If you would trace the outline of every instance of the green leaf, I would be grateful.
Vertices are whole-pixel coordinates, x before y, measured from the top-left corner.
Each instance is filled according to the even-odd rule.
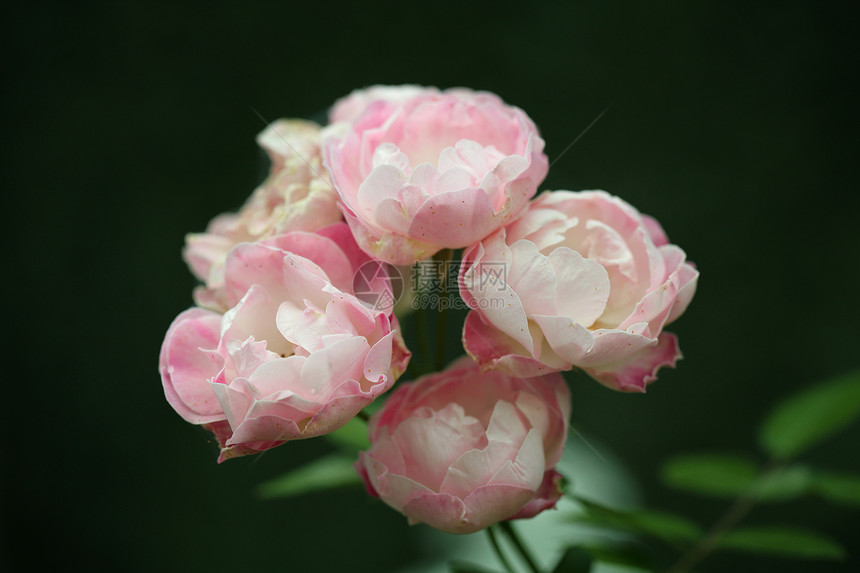
[[[675,457],[663,465],[662,478],[665,484],[671,487],[696,493],[720,497],[733,498],[748,490],[757,479],[758,469],[755,463],[746,458],[732,455],[710,454],[697,454]]]
[[[323,435],[326,439],[350,451],[366,450],[370,447],[366,422],[358,417],[354,417],[342,427],[334,432]]]
[[[495,573],[495,571],[469,562],[456,560],[448,563],[449,573]]]
[[[590,573],[592,566],[592,556],[585,549],[575,546],[567,548],[561,559],[553,570],[553,573]]]
[[[650,511],[640,511],[630,515],[634,522],[643,533],[669,540],[690,541],[698,539],[702,533],[699,527],[685,518],[672,514]]]
[[[781,526],[761,526],[738,529],[728,533],[721,539],[718,546],[726,549],[784,557],[810,559],[827,559],[838,560],[845,557],[845,551],[838,543],[823,534],[812,531]]]
[[[812,479],[812,491],[819,496],[835,504],[852,507],[860,507],[860,476],[848,474],[826,473],[815,473]]]
[[[258,489],[258,494],[265,499],[293,496],[309,492],[338,488],[360,484],[361,480],[353,466],[355,459],[339,454],[333,454],[328,456],[315,460],[280,477],[260,485]]]
[[[774,470],[763,476],[754,488],[756,498],[761,501],[772,502],[786,501],[797,498],[808,491],[812,483],[812,472],[807,466],[795,465]]]
[[[572,496],[585,508],[585,513],[574,516],[572,520],[586,524],[609,529],[615,529],[648,535],[664,540],[670,543],[681,542],[691,542],[699,538],[702,533],[700,528],[685,518],[671,514],[644,510],[630,510],[622,511],[608,508],[590,500],[577,496]]]
[[[761,501],[777,502],[796,498],[808,490],[811,482],[811,472],[806,466],[792,466],[780,468],[762,475],[755,463],[745,457],[717,454],[696,454],[673,458],[663,465],[662,479],[668,486],[700,494],[728,498],[733,498],[745,494],[751,494]]]
[[[645,570],[653,570],[654,566],[653,560],[641,547],[632,545],[587,545],[583,548],[590,553],[593,559],[598,562],[613,564]]]
[[[826,383],[817,385],[784,401],[767,418],[759,434],[759,440],[765,451],[780,459],[788,459],[801,453],[818,442],[845,428],[860,414],[860,370]]]

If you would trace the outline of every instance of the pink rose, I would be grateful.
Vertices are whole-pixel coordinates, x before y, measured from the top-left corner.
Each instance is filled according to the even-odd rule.
[[[562,455],[570,411],[570,394],[561,376],[554,374],[526,379],[491,371],[482,373],[473,361],[464,357],[445,370],[399,386],[369,422],[369,433],[372,446],[367,452],[361,452],[356,466],[370,493],[407,516],[411,523],[424,523],[451,533],[471,533],[503,520],[529,517],[554,506],[560,495],[560,476],[553,468]]]
[[[180,314],[171,326],[161,349],[160,370],[166,397],[177,412],[190,423],[209,425],[223,447],[219,461],[270,448],[289,440],[316,436],[336,430],[391,386],[406,367],[410,356],[403,344],[394,315],[369,308],[351,293],[354,272],[368,258],[355,245],[344,222],[314,233],[293,232],[259,242],[238,244],[225,259],[223,298],[228,310],[223,314],[195,307]]]
[[[440,93],[429,91],[401,101],[396,98],[374,100],[349,122],[335,124],[326,129],[323,138],[325,161],[340,198],[345,216],[361,248],[376,258],[395,264],[409,264],[427,258],[443,248],[463,248],[483,238],[508,222],[522,210],[548,171],[547,159],[543,152],[544,143],[533,123],[522,110],[506,105],[494,94],[458,89]],[[349,117],[351,113],[336,111],[335,116]]]
[[[383,85],[376,85],[363,89],[355,90],[349,95],[336,101],[330,110],[329,117],[331,123],[344,122],[351,122],[372,103],[380,101],[389,102],[395,104],[401,103],[413,97],[425,94],[439,94],[438,88],[413,85],[397,85],[393,86]]]
[[[192,271],[206,285],[195,292],[197,304],[222,311],[226,310],[219,298],[224,282],[224,262],[230,249],[238,243],[257,241],[290,231],[315,231],[343,219],[337,205],[337,197],[322,163],[320,144],[320,127],[312,121],[282,119],[270,124],[257,138],[258,144],[268,153],[271,163],[270,175],[253,193],[238,213],[223,214],[212,220],[205,233],[188,234],[183,254]]]
[[[673,366],[680,355],[676,337],[662,329],[682,314],[695,294],[698,273],[678,246],[671,245],[657,222],[618,198],[601,191],[576,192],[560,191],[541,194],[518,220],[466,251],[461,272],[461,294],[473,310],[466,319],[463,338],[465,348],[484,368],[496,368],[524,376],[578,367],[606,386],[623,391],[643,391],[661,366]]]

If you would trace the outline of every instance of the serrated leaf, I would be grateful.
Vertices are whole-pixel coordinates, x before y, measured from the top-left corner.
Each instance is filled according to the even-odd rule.
[[[818,532],[781,526],[762,526],[738,529],[728,533],[719,541],[719,548],[792,558],[840,560],[845,557],[845,551],[837,542]]]
[[[755,496],[759,501],[770,502],[777,502],[786,501],[797,498],[808,491],[812,483],[812,472],[807,466],[795,465],[774,470],[763,476],[754,488]]]
[[[553,570],[553,573],[590,573],[592,566],[592,556],[585,549],[575,546],[566,549],[561,559]]]
[[[819,496],[835,504],[852,507],[860,507],[860,476],[848,474],[829,473],[822,472],[820,473],[815,473],[812,479],[812,491]]]
[[[767,418],[759,434],[759,440],[765,451],[780,459],[788,459],[801,453],[818,442],[843,429],[860,415],[860,370],[823,384],[819,384],[783,402]]]
[[[367,450],[370,446],[367,429],[367,423],[356,416],[341,428],[323,436],[328,440],[350,451]]]
[[[696,454],[676,457],[665,463],[662,470],[662,479],[668,486],[696,493],[720,497],[733,498],[748,490],[758,477],[758,469],[755,463],[746,458],[734,455],[712,454]]]
[[[616,510],[603,506],[585,498],[573,496],[585,509],[585,513],[576,515],[572,519],[578,522],[610,529],[615,529],[648,535],[672,543],[681,541],[690,542],[699,538],[702,533],[700,528],[685,518],[673,514],[644,510]]]
[[[339,454],[333,454],[328,456],[315,460],[280,477],[260,485],[257,490],[260,497],[267,499],[293,496],[310,492],[350,486],[360,484],[361,480],[353,466],[355,459]]]

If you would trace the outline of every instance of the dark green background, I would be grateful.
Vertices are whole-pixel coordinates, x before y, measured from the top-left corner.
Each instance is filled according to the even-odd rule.
[[[4,267],[2,510],[1,570],[71,569],[129,571],[392,570],[408,561],[417,544],[403,517],[356,491],[277,502],[255,500],[255,485],[319,454],[319,440],[286,445],[258,459],[233,460],[218,467],[204,432],[182,421],[165,402],[157,373],[157,354],[168,323],[189,304],[193,280],[178,255],[186,232],[201,230],[213,215],[237,207],[260,180],[266,164],[253,139],[263,126],[249,106],[269,118],[314,116],[354,88],[377,83],[415,83],[488,89],[527,111],[542,130],[552,160],[608,105],[611,109],[552,169],[544,188],[607,189],[655,217],[702,271],[699,293],[676,326],[686,358],[643,395],[621,395],[584,380],[575,381],[573,424],[621,456],[641,481],[648,505],[686,512],[708,524],[725,505],[661,488],[655,468],[671,454],[703,448],[749,452],[760,419],[780,396],[858,366],[857,98],[857,17],[850,3],[789,2],[760,5],[680,2],[448,5],[396,3],[220,5],[114,4],[80,6],[20,3],[2,8]],[[858,514],[810,500],[756,509],[749,522],[787,521],[827,531],[852,549],[851,563],[834,566],[726,556],[707,561],[701,571],[842,571],[860,564],[860,547],[854,547]],[[806,460],[833,469],[860,471],[860,428],[856,427],[814,451]]]

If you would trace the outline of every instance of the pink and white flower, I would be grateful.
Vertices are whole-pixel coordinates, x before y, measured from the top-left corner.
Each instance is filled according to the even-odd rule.
[[[560,495],[560,475],[553,468],[562,455],[570,412],[570,393],[559,374],[530,378],[520,378],[492,371],[482,373],[473,360],[463,358],[442,371],[399,386],[380,410],[371,417],[369,431],[372,447],[366,452],[361,452],[356,466],[369,492],[408,517],[411,523],[424,523],[451,533],[471,533],[502,520],[531,517],[554,506]]]
[[[522,110],[505,104],[495,94],[459,89],[439,92],[414,88],[419,94],[404,98],[383,94],[375,101],[372,94],[350,96],[356,103],[345,102],[334,110],[333,117],[350,119],[326,128],[323,138],[324,155],[345,216],[361,248],[374,257],[393,264],[411,264],[445,248],[461,248],[473,244],[512,220],[526,205],[547,173],[548,163],[543,151],[544,145],[533,122]]]
[[[356,247],[344,222],[313,233],[293,232],[254,243],[240,243],[229,252],[224,263],[223,300],[228,309],[224,314],[195,307],[180,314],[168,331],[161,350],[160,370],[166,398],[178,413],[190,423],[208,425],[223,447],[219,460],[264,450],[290,440],[318,436],[339,428],[392,385],[407,366],[410,354],[403,344],[394,315],[370,308],[351,293],[353,276],[357,268],[369,258]]]
[[[416,96],[428,94],[439,94],[438,88],[407,84],[394,86],[384,85],[377,85],[362,89],[354,90],[351,94],[336,101],[329,113],[329,119],[331,123],[350,122],[360,115],[370,104],[377,102],[387,102],[393,104],[398,104]]]
[[[579,368],[610,388],[627,391],[643,391],[662,366],[673,366],[680,355],[676,337],[662,329],[682,314],[695,294],[698,273],[680,248],[669,243],[659,224],[618,198],[601,191],[576,192],[558,191],[541,194],[518,220],[467,250],[461,272],[461,294],[472,309],[464,326],[463,341],[467,352],[485,368],[496,368],[523,376]],[[500,267],[505,275],[499,280]]]
[[[342,220],[342,216],[337,206],[337,197],[322,162],[320,143],[320,126],[310,121],[282,119],[274,122],[258,135],[257,142],[267,153],[271,161],[270,173],[265,181],[257,188],[238,212],[222,214],[211,221],[205,233],[187,234],[183,255],[194,275],[206,284],[194,293],[198,304],[221,311],[226,310],[220,297],[224,281],[224,262],[229,251],[238,243],[258,241],[291,231],[315,231]]]

